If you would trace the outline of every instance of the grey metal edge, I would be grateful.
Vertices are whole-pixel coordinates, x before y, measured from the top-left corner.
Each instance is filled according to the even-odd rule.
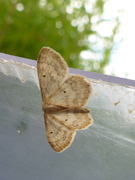
[[[73,74],[77,74],[85,76],[89,78],[90,78],[103,81],[107,82],[121,85],[126,86],[131,86],[135,87],[135,80],[134,80],[123,78],[107,75],[97,73],[88,71],[78,70],[80,69],[69,68],[69,72]],[[37,64],[36,60],[33,60],[21,57],[11,55],[2,53],[0,53],[0,58],[2,58],[6,60],[19,62],[22,63],[27,64],[31,66],[35,66],[35,68]]]

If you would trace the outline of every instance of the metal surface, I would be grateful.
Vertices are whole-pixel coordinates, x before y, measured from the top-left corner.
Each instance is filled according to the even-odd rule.
[[[52,150],[46,139],[45,132],[43,114],[41,107],[41,97],[38,84],[36,69],[16,63],[5,62],[1,61],[0,64],[0,180],[22,180],[26,179],[31,180],[45,180],[61,180],[65,179],[82,180],[128,180],[135,180],[135,94],[134,81],[120,78],[102,75],[95,73],[87,72],[79,70],[70,69],[70,72],[76,74],[85,75],[92,85],[92,94],[87,107],[91,109],[91,113],[94,119],[94,124],[86,130],[82,131],[78,131],[75,140],[70,148],[60,154]],[[2,58],[9,60],[9,59],[36,66],[36,61],[26,59],[7,55],[0,54]]]

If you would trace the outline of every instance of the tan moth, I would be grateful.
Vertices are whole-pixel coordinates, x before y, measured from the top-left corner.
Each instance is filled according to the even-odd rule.
[[[44,116],[46,132],[47,138],[49,143],[56,152],[62,152],[71,145],[74,139],[76,134],[76,130],[86,129],[94,122],[90,114],[90,110],[85,108],[90,96],[91,92],[91,84],[87,81],[85,77],[78,75],[68,75],[68,67],[66,63],[59,53],[55,52],[55,51],[48,47],[44,47],[40,50],[38,58],[37,67],[39,81],[41,92],[43,104],[42,103],[42,108],[44,112]]]

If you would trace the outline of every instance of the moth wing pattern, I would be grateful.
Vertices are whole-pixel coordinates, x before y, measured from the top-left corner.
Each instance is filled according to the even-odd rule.
[[[47,138],[49,143],[56,152],[61,152],[68,148],[72,143],[76,134],[77,133],[73,130],[69,128],[68,128],[62,124],[54,117],[50,114],[46,114],[48,115],[45,115],[45,125]]]
[[[51,104],[60,106],[65,107],[70,109],[71,108],[80,108],[85,107],[85,106],[89,99],[91,92],[91,86],[89,82],[82,76],[77,75],[73,75],[69,77],[66,80],[58,90],[54,95],[50,97],[49,102]]]
[[[44,99],[47,103],[48,98],[55,93],[55,92],[61,85],[65,80],[67,78],[68,72],[68,67],[66,63],[63,59],[60,54],[48,47],[43,47],[40,51],[38,57],[37,65],[37,69],[39,80],[39,81],[41,92],[42,98],[44,102]]]
[[[87,128],[91,125],[93,124],[93,119],[91,115],[89,114],[91,113],[82,113],[84,112],[80,113],[82,112],[78,113],[74,112],[71,113],[71,112],[67,110],[68,111],[63,111],[55,113],[52,113],[53,117],[59,120],[61,123],[62,124],[68,128],[72,129],[73,130],[82,130]]]

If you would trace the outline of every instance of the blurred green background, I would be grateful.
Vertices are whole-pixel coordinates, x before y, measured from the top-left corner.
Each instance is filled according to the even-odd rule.
[[[117,17],[114,19],[104,19],[103,13],[104,11],[104,4],[109,0],[36,0],[32,1],[24,0],[0,0],[0,52],[36,60],[40,49],[44,46],[48,46],[54,49],[60,53],[64,58],[67,62],[70,68],[71,67],[100,73],[104,73],[105,66],[109,64],[111,55],[115,48],[116,44],[115,40],[120,27],[119,17]],[[111,31],[110,35],[102,36],[99,32],[99,26],[105,23],[108,27],[111,20],[113,22],[113,26],[109,26]]]

